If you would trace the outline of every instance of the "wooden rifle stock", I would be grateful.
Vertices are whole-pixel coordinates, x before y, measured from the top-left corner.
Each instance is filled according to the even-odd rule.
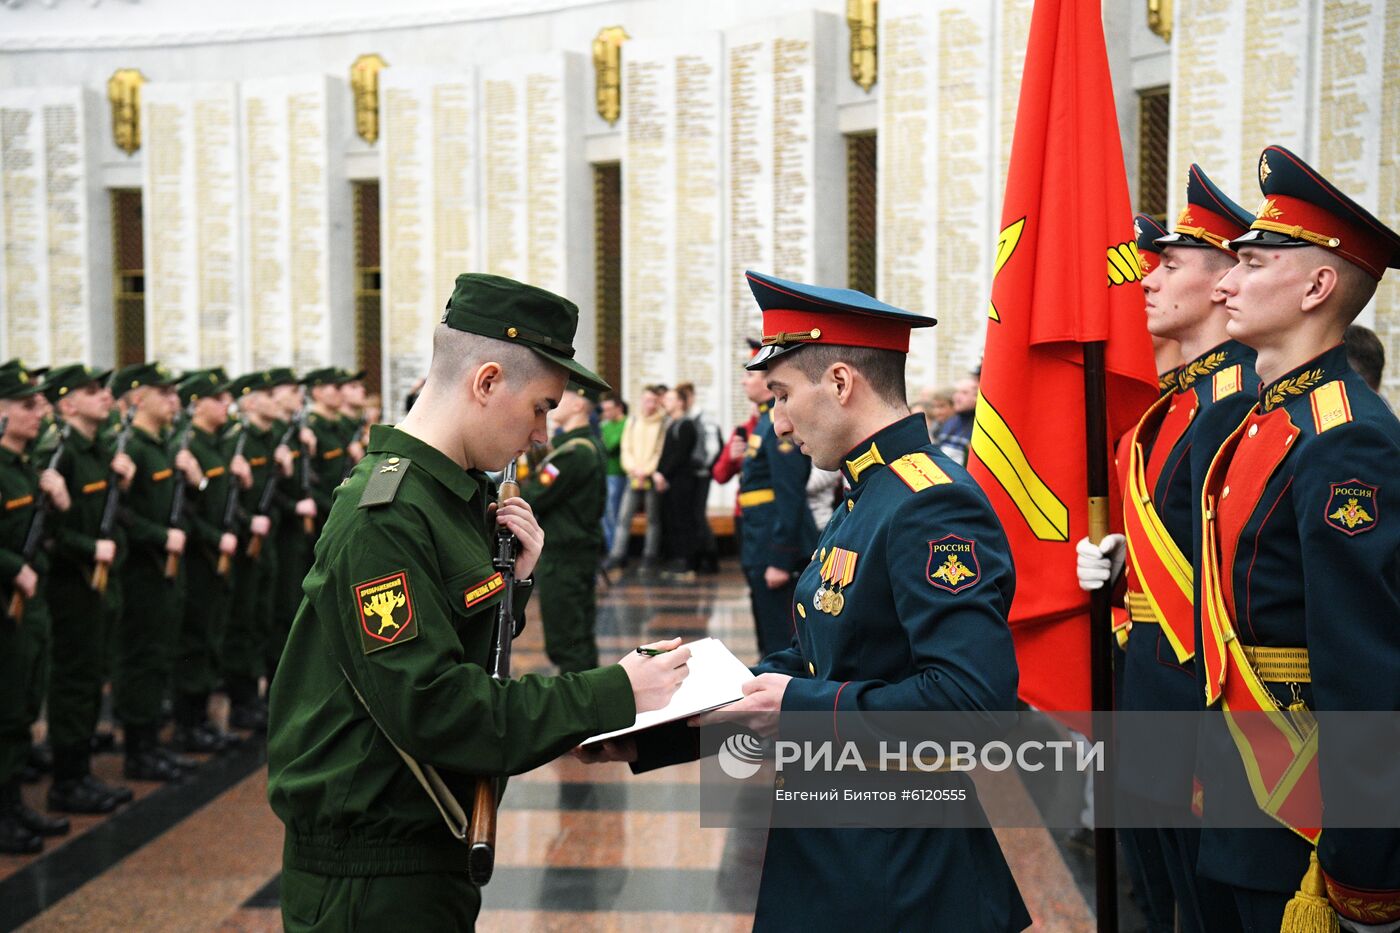
[[[510,660],[512,640],[517,633],[513,608],[516,542],[512,534],[501,525],[497,532],[497,550],[493,560],[493,567],[503,575],[502,599],[497,606],[489,668],[492,677],[500,683],[510,680]],[[476,782],[474,800],[469,828],[468,876],[472,883],[482,886],[489,882],[493,872],[498,801],[496,777],[479,777]],[[515,462],[507,467],[498,495],[498,503],[519,495]]]

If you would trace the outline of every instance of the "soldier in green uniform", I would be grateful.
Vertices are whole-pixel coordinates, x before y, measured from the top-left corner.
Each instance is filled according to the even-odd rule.
[[[277,481],[276,447],[279,436],[275,429],[276,407],[271,395],[271,377],[267,371],[255,371],[234,381],[231,392],[241,411],[240,423],[224,437],[224,453],[233,461],[238,453],[250,478],[250,484],[241,491],[239,517],[240,547],[234,563],[234,585],[221,658],[221,670],[230,702],[230,722],[235,728],[260,730],[266,727],[266,712],[259,695],[259,682],[265,671],[265,648],[269,637],[275,569],[274,509],[260,509],[267,483]]]
[[[113,678],[114,712],[124,729],[125,777],[138,780],[170,781],[182,778],[184,762],[160,746],[157,736],[162,718],[162,701],[172,673],[183,608],[183,582],[178,570],[174,579],[165,576],[169,556],[184,554],[187,533],[170,522],[176,470],[183,472],[186,483],[197,486],[200,478],[197,462],[187,453],[171,456],[164,439],[180,408],[172,373],[155,362],[124,367],[113,377],[113,388],[120,391],[127,407],[134,410],[127,452],[137,469],[130,488],[123,494],[121,516],[130,549],[120,571],[124,603],[116,635],[116,667]]]
[[[127,455],[115,455],[97,434],[113,407],[112,394],[105,384],[109,373],[73,363],[51,370],[42,388],[65,425],[66,435],[54,438],[64,446],[58,469],[65,481],[73,504],[69,510],[53,515],[53,545],[47,591],[52,623],[52,666],[47,711],[55,774],[47,799],[49,809],[75,813],[106,813],[132,798],[130,789],[105,784],[90,774],[89,755],[99,716],[106,661],[107,630],[112,624],[113,587],[105,594],[96,592],[91,583],[95,562],[113,565],[121,555],[119,531],[109,538],[98,537],[111,472],[128,484],[135,473],[134,464]],[[40,447],[36,453],[41,459],[50,452]]]
[[[545,415],[564,395],[567,378],[602,389],[601,380],[572,358],[578,308],[553,294],[503,278],[469,273],[459,277],[442,325],[436,328],[429,377],[419,400],[400,427],[374,426],[367,455],[335,500],[272,691],[269,745],[269,799],[286,828],[281,895],[283,922],[288,930],[388,929],[411,915],[415,928],[470,930],[480,907],[480,893],[465,874],[468,848],[454,839],[394,747],[437,769],[456,798],[469,801],[475,777],[517,774],[550,760],[592,734],[630,725],[637,711],[664,706],[685,675],[686,649],[650,657],[633,651],[617,665],[579,673],[495,681],[486,672],[494,611],[506,583],[491,561],[496,527],[505,526],[518,540],[516,607],[522,611],[545,539],[528,503],[516,497],[493,509],[494,491],[484,471],[500,469],[545,435]]]
[[[366,392],[364,384],[365,371],[341,370],[340,412],[342,428],[346,450],[352,462],[358,462],[365,454],[364,436],[365,426],[365,402]]]
[[[551,544],[541,559],[538,575],[540,605],[547,656],[564,673],[588,670],[599,665],[595,636],[596,610],[595,578],[602,553],[603,538],[601,521],[606,501],[605,456],[589,422],[595,406],[589,390],[571,385],[552,414],[552,421],[561,432],[553,438],[551,451],[522,485],[522,497],[530,503]]]
[[[314,449],[311,459],[312,486],[311,495],[315,505],[318,528],[323,525],[330,510],[333,492],[345,474],[348,458],[339,415],[342,373],[333,366],[308,372],[302,381],[310,396],[310,410],[307,416],[307,425],[314,438]]]
[[[302,598],[301,584],[311,565],[317,507],[309,489],[303,486],[302,459],[314,456],[314,433],[301,423],[304,400],[304,388],[289,368],[272,369],[272,399],[277,408],[279,448],[285,445],[285,452],[278,450],[285,475],[279,477],[273,506],[277,513],[276,521],[275,568],[273,579],[273,609],[265,651],[265,668],[270,678],[275,671],[293,618]]]
[[[21,775],[31,751],[30,728],[38,714],[37,697],[42,697],[47,687],[50,647],[50,623],[43,582],[48,570],[47,552],[41,547],[27,562],[22,551],[35,516],[45,496],[54,510],[65,511],[71,504],[62,476],[54,469],[39,474],[25,452],[41,431],[42,410],[37,389],[25,368],[17,364],[0,367],[0,421],[5,424],[0,440],[0,854],[30,854],[41,850],[43,837],[69,832],[68,819],[45,817],[24,805],[20,792]],[[12,617],[13,597],[23,600],[20,618]]]
[[[187,594],[181,627],[174,678],[175,743],[183,752],[216,753],[227,745],[231,738],[208,718],[209,697],[217,682],[217,659],[227,621],[232,572],[219,573],[221,561],[230,564],[238,548],[237,533],[223,526],[229,483],[234,481],[218,435],[228,420],[228,408],[231,402],[226,376],[220,368],[187,373],[177,387],[182,405],[193,406],[189,428],[189,452],[197,462],[201,474],[200,481],[188,488],[184,516],[189,527],[183,563]]]

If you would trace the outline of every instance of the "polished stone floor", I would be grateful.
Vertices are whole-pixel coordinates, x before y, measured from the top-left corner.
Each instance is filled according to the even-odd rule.
[[[623,765],[587,767],[567,757],[512,781],[501,815],[496,875],[486,889],[479,928],[486,931],[738,931],[750,929],[762,860],[763,836],[753,831],[700,828],[697,764],[632,776]],[[281,929],[278,902],[281,826],[267,807],[265,759],[260,742],[207,762],[180,786],[135,785],[138,800],[109,817],[76,819],[74,833],[35,858],[0,857],[0,930],[260,931]],[[683,583],[623,581],[600,594],[599,645],[605,662],[642,642],[675,634],[720,636],[742,659],[753,659],[755,645],[744,582],[731,562],[720,575]],[[1039,931],[1093,930],[1091,857],[1062,837],[1032,828],[997,831]],[[515,646],[516,670],[549,671],[538,625],[530,625]],[[120,758],[110,754],[94,758],[100,776],[116,780]],[[1143,928],[1126,893],[1120,898],[1125,932]],[[997,794],[1033,807],[1026,788],[1000,787]],[[42,805],[44,784],[24,788],[30,805]]]

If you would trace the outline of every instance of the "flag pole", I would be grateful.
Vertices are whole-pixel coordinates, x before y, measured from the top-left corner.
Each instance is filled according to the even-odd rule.
[[[1112,823],[1112,803],[1115,769],[1112,676],[1109,638],[1111,629],[1110,590],[1107,586],[1091,591],[1089,625],[1092,707],[1094,714],[1093,740],[1104,742],[1104,768],[1094,773],[1094,819],[1096,919],[1098,933],[1116,933],[1118,927],[1116,838]],[[1085,387],[1088,517],[1088,538],[1097,545],[1109,532],[1109,484],[1106,383],[1103,341],[1082,343]]]

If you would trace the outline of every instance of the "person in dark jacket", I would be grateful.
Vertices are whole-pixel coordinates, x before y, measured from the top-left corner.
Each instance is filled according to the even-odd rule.
[[[695,424],[687,415],[693,399],[693,390],[686,386],[679,386],[666,392],[662,402],[668,418],[661,455],[652,483],[662,494],[662,554],[665,572],[672,577],[693,577],[696,545],[698,538],[694,505],[696,481],[694,457],[699,438]]]

